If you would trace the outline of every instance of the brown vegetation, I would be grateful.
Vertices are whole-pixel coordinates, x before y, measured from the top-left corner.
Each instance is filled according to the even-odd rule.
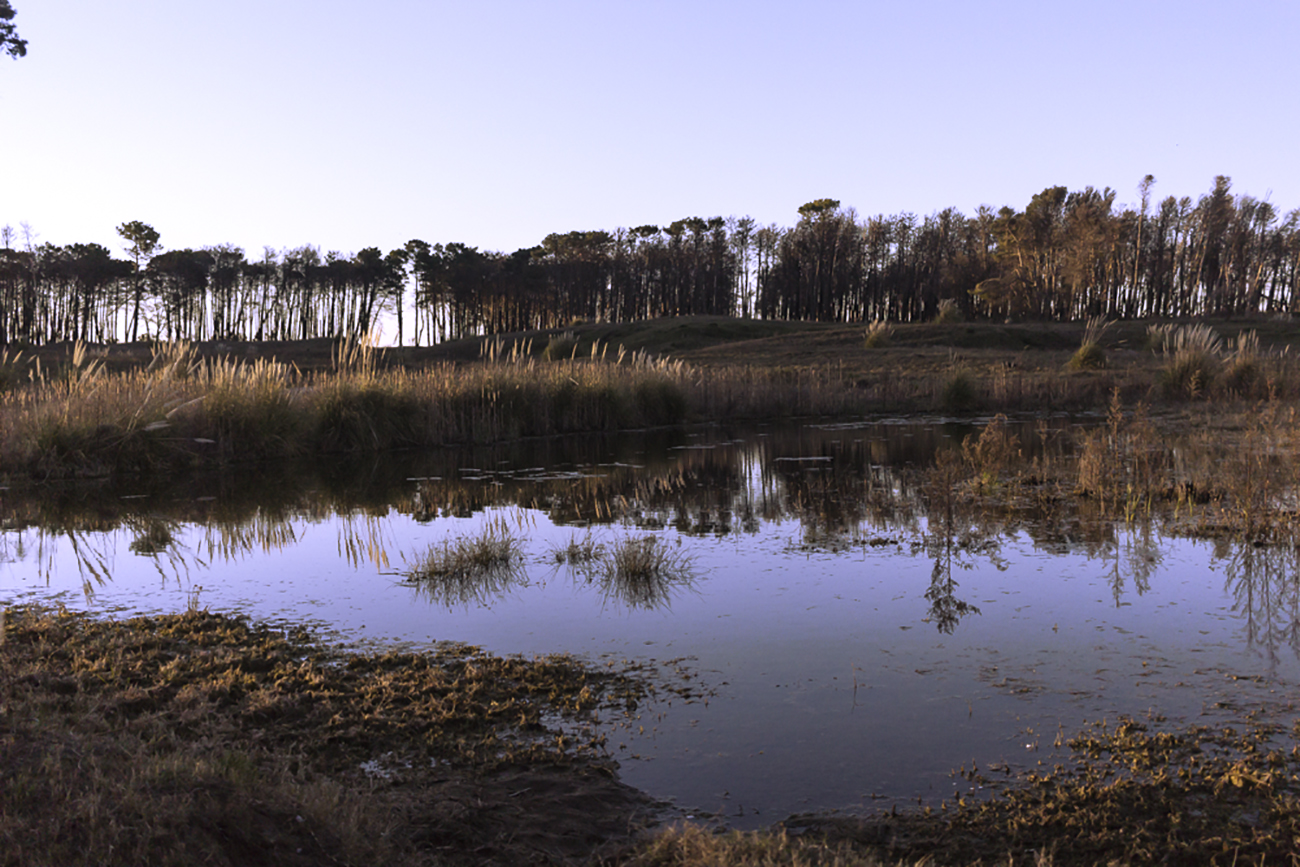
[[[892,328],[888,347],[866,350],[857,327],[689,319],[660,321],[638,326],[579,325],[550,338],[543,332],[422,350],[380,351],[349,343],[302,347],[301,364],[183,344],[155,348],[148,359],[76,345],[64,353],[0,357],[0,472],[39,477],[134,473],[298,455],[500,441],[527,437],[715,421],[921,412],[973,413],[1099,410],[1117,390],[1125,402],[1170,405],[1201,401],[1293,400],[1300,395],[1300,380],[1289,352],[1291,328],[1220,326],[1236,348],[1227,353],[1219,333],[1205,324],[1160,331],[1161,353],[1141,348],[1152,339],[1145,325],[1124,323],[1113,326],[910,325]],[[558,340],[566,351],[547,363]]]
[[[83,615],[16,607],[0,620],[0,864],[27,867],[70,864],[241,865],[488,864],[550,863],[588,854],[610,838],[629,833],[654,807],[602,769],[599,735],[582,724],[596,706],[635,706],[648,685],[633,674],[592,671],[563,656],[529,660],[491,656],[468,647],[450,646],[426,652],[350,653],[317,645],[306,633],[193,610],[179,615],[102,622]]]

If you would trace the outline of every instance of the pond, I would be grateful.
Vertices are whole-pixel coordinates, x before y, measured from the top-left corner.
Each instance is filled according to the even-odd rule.
[[[1094,721],[1123,714],[1189,723],[1229,720],[1293,694],[1300,663],[1300,603],[1297,549],[1184,537],[1159,515],[1107,521],[1074,504],[970,510],[934,495],[935,453],[980,430],[980,424],[885,420],[862,423],[695,430],[542,441],[135,483],[0,491],[0,604],[45,600],[98,611],[177,611],[191,605],[313,624],[345,640],[384,643],[468,642],[502,654],[568,651],[599,664],[629,660],[650,663],[687,690],[642,705],[634,717],[605,721],[609,749],[625,782],[741,828],[767,825],[797,811],[868,809],[939,801],[973,791],[957,768],[1016,769],[1052,762],[1055,743]],[[415,565],[491,535],[514,545],[510,565],[414,585],[406,577]],[[1014,426],[1022,459],[1072,450],[1068,419]],[[618,553],[649,554],[655,567],[631,579],[613,558]]]

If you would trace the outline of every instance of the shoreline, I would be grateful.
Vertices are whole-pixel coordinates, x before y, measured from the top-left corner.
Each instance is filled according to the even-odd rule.
[[[1300,733],[1247,709],[1239,726],[1166,730],[1159,720],[1124,718],[1080,732],[1066,742],[1073,759],[1013,777],[974,767],[959,773],[993,792],[985,799],[856,817],[828,814],[794,816],[758,833],[728,831],[723,820],[664,823],[684,813],[621,783],[601,757],[600,738],[570,740],[540,725],[541,704],[577,722],[598,702],[636,702],[654,678],[645,671],[596,672],[574,658],[504,659],[453,644],[421,653],[354,649],[321,643],[308,632],[200,611],[119,620],[20,606],[7,612],[0,652],[0,693],[4,698],[0,755],[7,785],[0,795],[0,863],[193,863],[199,856],[230,864],[688,864],[707,853],[719,863],[794,863],[794,857],[833,857],[829,864],[1018,862],[1052,851],[1045,864],[1077,864],[1168,859],[1171,863],[1209,863],[1217,854],[1242,863],[1274,863],[1287,855],[1300,823],[1300,750],[1286,748]],[[431,726],[429,691],[437,687],[460,708]],[[387,772],[361,770],[366,760],[386,766]],[[1275,709],[1294,716],[1295,700]]]

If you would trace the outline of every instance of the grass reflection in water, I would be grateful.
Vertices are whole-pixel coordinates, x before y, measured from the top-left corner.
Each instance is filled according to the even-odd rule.
[[[406,582],[417,589],[418,594],[435,603],[450,607],[475,603],[484,605],[506,593],[511,587],[526,580],[522,559],[522,541],[502,516],[488,521],[478,535],[456,537],[431,548],[404,573]]]
[[[429,549],[403,573],[404,580],[423,598],[448,607],[476,605],[485,606],[503,598],[513,588],[529,583],[523,557],[524,541],[501,515],[488,521],[479,533],[451,538]],[[565,546],[552,549],[549,560],[568,568],[575,578],[599,588],[606,603],[616,601],[631,609],[650,610],[668,607],[676,589],[692,587],[696,576],[691,558],[654,535],[628,536],[604,544],[588,533],[581,540],[574,536]]]

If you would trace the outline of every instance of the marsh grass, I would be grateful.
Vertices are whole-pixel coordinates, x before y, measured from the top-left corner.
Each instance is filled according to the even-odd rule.
[[[1262,362],[1257,331],[1252,330],[1240,333],[1233,343],[1233,348],[1224,362],[1222,380],[1224,390],[1233,396],[1249,397],[1254,394],[1262,376]]]
[[[1174,398],[1195,399],[1205,395],[1221,368],[1222,340],[1209,325],[1202,324],[1179,326],[1170,333],[1163,347],[1164,360],[1160,382],[1167,397]]]
[[[345,865],[441,863],[418,849],[421,838],[453,831],[469,839],[469,849],[501,840],[473,838],[461,814],[440,815],[436,803],[404,793],[475,768],[477,773],[524,762],[568,767],[602,754],[599,739],[571,724],[562,734],[544,719],[579,721],[599,706],[621,707],[646,695],[645,683],[623,674],[588,670],[568,657],[506,658],[455,645],[424,652],[354,653],[317,644],[303,629],[264,626],[207,611],[106,622],[83,615],[21,607],[6,611],[0,648],[0,864],[27,867],[69,864],[136,865]],[[359,763],[386,756],[407,767],[404,784],[377,786],[356,772]],[[521,846],[508,858],[537,858]]]
[[[998,414],[984,428],[978,437],[968,435],[963,441],[961,449],[962,458],[971,470],[971,485],[976,494],[993,493],[1004,485],[1006,476],[1011,469],[1018,469],[1021,462],[1021,452],[1018,440],[1008,431],[1006,415]]]
[[[875,348],[884,348],[890,344],[894,333],[894,327],[888,322],[884,320],[875,320],[867,326],[864,332],[864,338],[863,342],[864,348],[870,349]]]
[[[424,596],[437,603],[449,606],[487,603],[527,578],[523,566],[522,541],[505,517],[498,516],[487,521],[479,533],[447,539],[440,545],[435,545],[412,563],[404,573],[404,579]]]
[[[551,548],[550,556],[557,565],[564,565],[580,572],[591,572],[607,557],[607,547],[596,539],[589,529],[582,537],[572,536],[564,546]]]
[[[1176,486],[1172,473],[1171,455],[1147,417],[1144,405],[1138,404],[1131,413],[1125,411],[1120,395],[1117,390],[1112,396],[1105,427],[1083,433],[1077,466],[1076,493],[1099,502],[1107,514],[1120,515],[1131,521],[1140,514],[1149,515],[1156,499],[1167,499]]]
[[[958,413],[971,412],[979,406],[980,398],[976,377],[965,367],[956,367],[941,384],[938,399],[940,406],[946,411]]]
[[[1067,369],[1076,371],[1104,369],[1107,365],[1106,353],[1100,344],[1111,323],[1107,322],[1105,317],[1091,317],[1087,320],[1084,336],[1080,346],[1067,363]]]
[[[112,375],[92,365],[72,366],[70,376],[38,379],[4,395],[0,408],[0,467],[37,476],[91,476],[172,469],[206,463],[288,457],[295,455],[496,441],[521,437],[666,425],[682,422],[695,404],[692,374],[683,367],[627,353],[620,361],[562,361],[539,367],[522,354],[509,361],[456,367],[444,366],[413,371],[377,368],[374,353],[342,345],[336,371],[308,375],[266,359],[249,364],[220,359],[199,363],[185,347],[161,347],[150,366]]]
[[[582,538],[573,536],[565,546],[551,549],[550,555],[556,564],[564,566],[587,583],[598,584],[606,602],[617,601],[630,608],[649,610],[667,607],[676,591],[693,587],[696,578],[693,559],[654,535],[625,536],[606,543],[600,541],[588,531]]]
[[[819,835],[796,836],[783,832],[737,832],[717,833],[697,825],[682,825],[657,834],[636,852],[620,862],[623,867],[811,867],[892,867],[913,863],[885,858],[861,846],[854,846],[850,841],[830,841]]]
[[[144,556],[154,556],[164,553],[175,544],[175,538],[171,522],[156,519],[145,521],[138,529],[135,536],[129,544],[129,551]]]
[[[471,806],[481,789],[443,796],[447,784],[521,766],[586,769],[603,757],[601,739],[580,724],[599,706],[622,712],[646,698],[648,683],[626,673],[588,669],[567,656],[504,658],[454,644],[427,651],[362,653],[322,646],[301,629],[251,624],[245,620],[201,611],[115,621],[21,606],[5,612],[0,650],[0,865],[34,867],[78,864],[187,866],[200,863],[236,867],[476,863],[490,851],[493,863],[534,863],[547,851],[477,818]],[[401,777],[378,784],[356,769],[378,758],[403,768]],[[524,815],[514,832],[531,822],[534,841],[545,820]],[[430,841],[455,840],[460,846],[434,855]]]
[[[1144,337],[1143,344],[1145,349],[1153,353],[1160,354],[1164,353],[1171,343],[1173,333],[1178,326],[1172,323],[1154,323],[1147,326]]]
[[[266,358],[249,362],[222,357],[201,358],[186,344],[156,344],[149,364],[122,370],[105,368],[97,351],[75,347],[66,359],[43,369],[23,356],[8,391],[0,390],[0,473],[45,479],[167,472],[194,467],[390,449],[501,442],[520,438],[648,428],[689,423],[898,412],[993,413],[1043,409],[1096,409],[1118,387],[1129,402],[1151,398],[1153,377],[1160,393],[1176,404],[1191,395],[1233,399],[1295,399],[1300,383],[1286,354],[1261,352],[1257,338],[1242,336],[1220,374],[1221,359],[1189,335],[1213,333],[1187,325],[1170,331],[1164,364],[1078,376],[1062,375],[1060,362],[1032,367],[1016,359],[991,363],[982,349],[927,360],[917,368],[899,369],[888,361],[893,350],[857,354],[852,364],[886,365],[863,376],[840,359],[820,364],[720,364],[704,368],[595,340],[557,360],[542,361],[529,340],[482,340],[480,360],[406,368],[362,341],[336,341],[331,364],[307,371]],[[948,340],[973,332],[972,341],[994,339],[970,325]]]
[[[658,537],[648,535],[621,539],[609,547],[601,559],[598,577],[606,599],[617,599],[629,607],[649,610],[667,607],[675,590],[692,586],[695,579],[693,560]]]

